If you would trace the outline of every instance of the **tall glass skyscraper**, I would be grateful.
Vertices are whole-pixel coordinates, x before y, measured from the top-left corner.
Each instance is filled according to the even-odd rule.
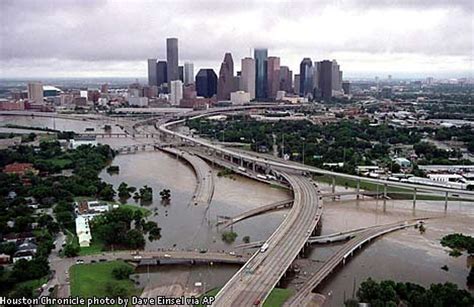
[[[300,89],[299,87],[300,92],[300,96],[304,97],[308,94],[312,93],[313,87],[313,81],[312,62],[310,58],[304,58],[300,64]]]
[[[267,98],[267,67],[268,49],[255,49],[254,54],[256,69],[256,87],[255,85],[256,97],[257,99],[262,98],[264,99]]]
[[[167,38],[166,42],[167,48],[167,81],[170,82],[175,80],[179,80],[178,56],[178,39],[176,38]]]

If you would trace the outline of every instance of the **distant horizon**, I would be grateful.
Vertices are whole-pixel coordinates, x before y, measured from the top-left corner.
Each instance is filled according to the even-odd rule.
[[[376,76],[381,81],[387,80],[389,75],[391,75],[391,81],[418,80],[424,80],[428,78],[433,78],[436,80],[446,80],[463,79],[474,80],[474,74],[457,74],[453,73],[435,76],[434,74],[419,74],[405,73],[391,74],[386,72],[377,74],[368,72],[369,73],[364,73],[351,75],[345,74],[343,79],[348,81],[355,80],[371,80],[375,81]],[[91,76],[80,76],[76,77],[66,76],[44,76],[16,77],[0,76],[0,80],[11,81],[20,81],[65,80],[85,80],[89,79],[104,80],[110,79],[111,80],[115,79],[120,80],[130,80],[132,81],[137,79],[142,82],[147,82],[147,75],[139,76]],[[199,70],[195,70],[196,75]],[[214,69],[216,74],[219,72]]]

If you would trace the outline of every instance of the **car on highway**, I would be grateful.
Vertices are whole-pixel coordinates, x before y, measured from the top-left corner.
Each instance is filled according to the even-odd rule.
[[[76,262],[76,264],[84,264],[84,260],[80,259],[77,259]]]
[[[246,169],[243,167],[238,167],[238,170],[242,172],[246,172]]]
[[[133,258],[137,260],[142,259],[142,256],[140,255],[135,255]]]
[[[167,258],[171,258],[171,255],[167,254],[164,254],[164,257]]]
[[[267,248],[268,250],[269,245],[268,243],[264,243],[260,249],[261,254],[262,253],[266,252]]]

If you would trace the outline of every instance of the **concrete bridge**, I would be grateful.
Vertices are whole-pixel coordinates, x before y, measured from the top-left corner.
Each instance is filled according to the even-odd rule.
[[[330,258],[324,265],[320,268],[304,283],[302,287],[298,289],[297,293],[285,302],[284,306],[307,306],[312,297],[312,291],[340,265],[344,265],[348,258],[352,257],[356,251],[377,238],[385,234],[409,227],[414,226],[420,222],[412,222],[404,221],[395,223],[373,227],[359,233],[352,239],[345,244],[334,254]]]
[[[249,306],[263,303],[305,245],[307,240],[319,222],[322,212],[322,202],[317,195],[317,189],[309,178],[282,173],[283,177],[287,180],[294,192],[294,204],[285,219],[266,242],[266,248],[255,253],[249,260],[224,286],[216,296],[214,306]]]
[[[244,212],[236,216],[232,217],[221,217],[222,219],[217,221],[216,226],[223,225],[224,229],[236,223],[248,218],[262,214],[268,212],[276,210],[290,208],[293,203],[294,199],[288,199],[281,201],[277,202],[266,205],[253,209]]]
[[[360,233],[376,228],[381,228],[387,225],[375,225],[371,226],[353,229],[345,231],[318,236],[312,236],[308,238],[308,244],[330,244],[349,240],[353,238]],[[248,249],[261,247],[264,243],[264,241],[257,241],[253,242],[242,244],[235,246],[235,248]],[[430,219],[428,218],[418,218],[414,219],[410,219],[409,221],[416,221]],[[404,223],[406,221],[402,221],[397,223],[400,224]],[[387,226],[394,225],[393,222]]]
[[[189,164],[192,168],[195,174],[197,182],[197,185],[193,195],[193,204],[198,205],[203,204],[208,205],[210,204],[213,196],[215,187],[214,178],[213,172],[211,168],[207,163],[197,156],[191,153],[173,148],[159,146],[161,147],[157,147],[162,151],[181,158]]]

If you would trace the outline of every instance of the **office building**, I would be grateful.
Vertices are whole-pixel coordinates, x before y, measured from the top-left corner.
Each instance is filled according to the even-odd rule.
[[[268,57],[267,62],[267,97],[273,99],[277,98],[276,97],[277,91],[279,90],[280,80],[280,58],[278,57]]]
[[[294,79],[294,93],[298,95],[299,95],[300,91],[300,76],[299,74],[295,74]]]
[[[209,98],[213,97],[217,92],[217,76],[213,69],[200,69],[197,75],[195,80],[197,95],[202,97]]]
[[[170,82],[170,104],[174,106],[175,106],[179,105],[181,100],[183,97],[183,82],[180,80],[174,80]]]
[[[157,66],[157,85],[160,86],[164,83],[167,83],[167,62],[165,61],[158,61]]]
[[[148,59],[148,84],[149,86],[158,85],[157,80],[157,59]]]
[[[279,83],[279,90],[282,90],[288,93],[290,93],[292,89],[292,72],[289,68],[288,66],[280,66]]]
[[[333,60],[332,63],[332,89],[335,91],[341,91],[342,89],[342,71],[340,71],[340,68],[336,60]]]
[[[313,77],[312,62],[310,58],[304,58],[300,64],[300,85],[299,92],[300,96],[304,97],[309,94],[312,94],[313,86]]]
[[[128,102],[130,106],[139,107],[147,107],[149,101],[147,97],[139,97],[133,96],[128,98]]]
[[[342,87],[344,94],[349,95],[350,95],[351,91],[351,83],[348,81],[343,81],[342,83]]]
[[[230,94],[234,88],[234,65],[231,53],[226,53],[223,61],[221,65],[219,73],[219,77],[217,91],[217,100],[230,100]]]
[[[166,45],[167,43],[167,82],[173,81],[175,80],[179,80],[178,56],[178,39],[176,38],[167,38]]]
[[[187,85],[194,84],[194,67],[193,63],[189,62],[186,62],[184,65],[184,84]]]
[[[184,84],[184,67],[182,66],[178,66],[178,70],[179,80],[181,80]]]
[[[250,94],[244,91],[235,91],[237,92],[232,92],[230,96],[230,100],[233,106],[234,105],[241,105],[246,104],[250,102]]]
[[[109,86],[108,83],[105,83],[101,85],[101,87],[100,92],[104,94],[107,94],[109,90]]]
[[[248,93],[251,100],[255,99],[256,74],[256,68],[255,59],[247,57],[241,60],[241,69],[240,82],[239,89]]]
[[[332,93],[333,85],[332,86],[333,79],[332,75],[333,69],[333,62],[332,62],[328,60],[324,60],[324,61],[319,62],[319,89],[321,93],[321,97],[326,100],[331,98],[332,97]]]
[[[27,84],[28,98],[30,101],[34,101],[36,103],[43,103],[43,86],[41,82],[31,82]]]
[[[255,66],[256,81],[255,90],[257,99],[263,99],[267,98],[267,69],[266,65],[267,65],[268,49],[254,49]]]

